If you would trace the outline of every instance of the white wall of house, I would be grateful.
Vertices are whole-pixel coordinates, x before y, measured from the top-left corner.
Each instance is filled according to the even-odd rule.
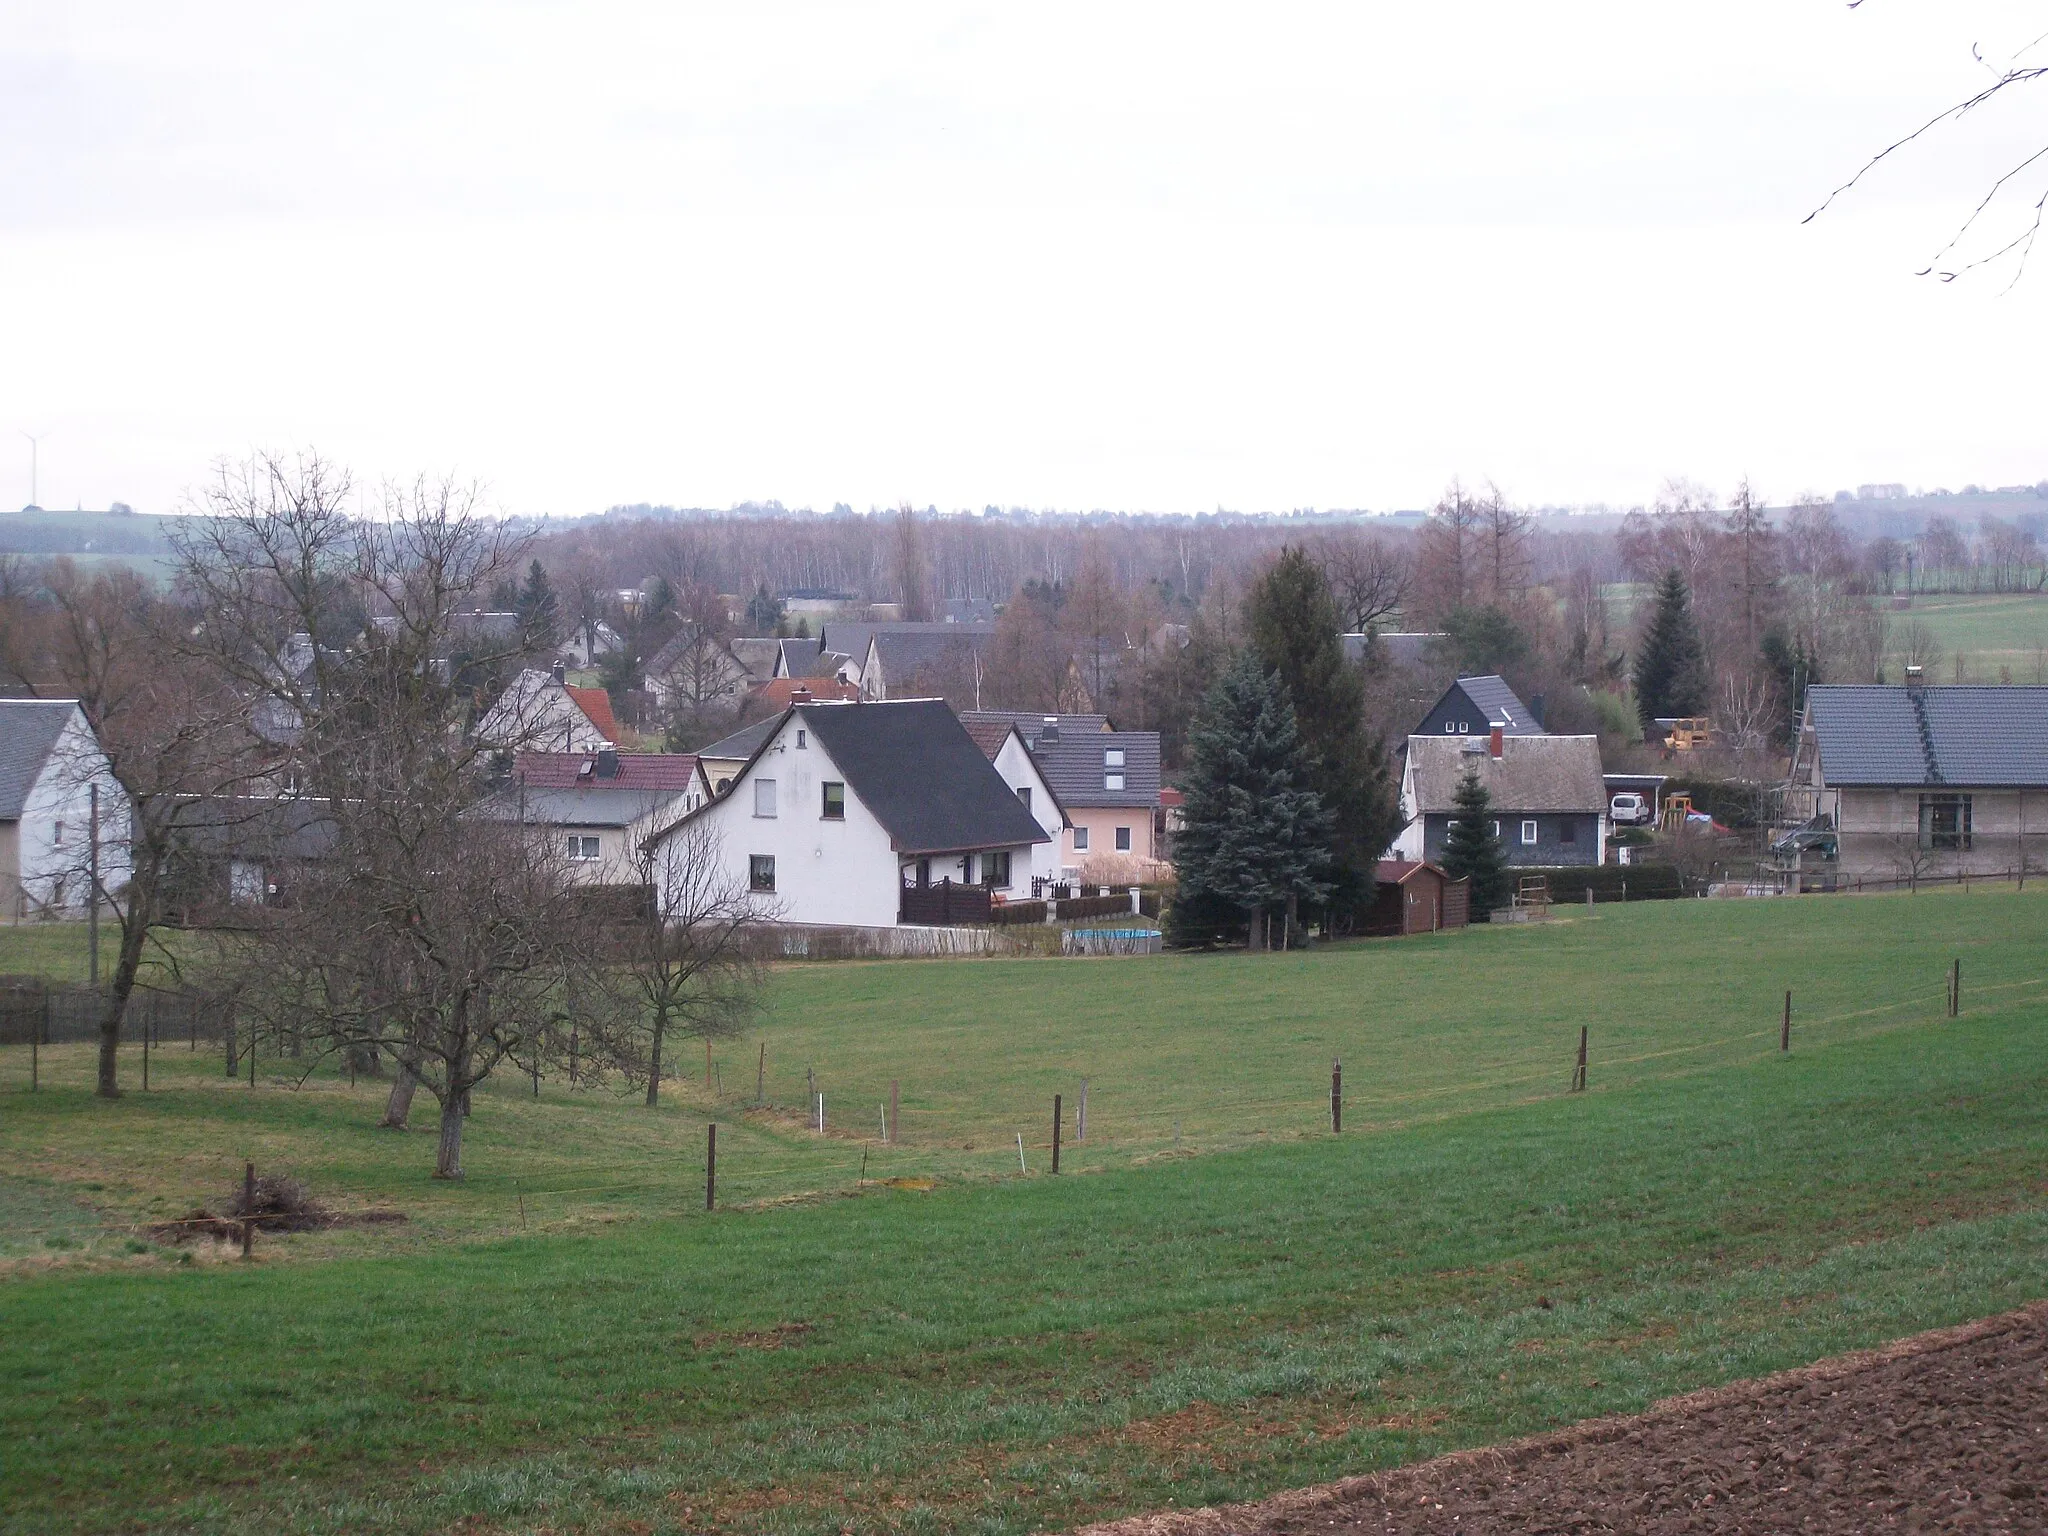
[[[715,830],[721,867],[743,883],[749,878],[751,856],[760,855],[774,859],[775,890],[762,899],[773,902],[778,922],[826,925],[893,926],[898,916],[899,862],[887,832],[848,787],[843,820],[827,820],[822,814],[823,784],[846,779],[799,716],[786,720],[747,773],[735,779],[730,790],[704,810],[698,821]],[[680,856],[695,846],[691,838],[676,836],[660,843],[662,859]],[[759,785],[773,782],[773,815],[767,814]]]
[[[1059,875],[1064,824],[1055,799],[1018,733],[1013,730],[1006,738],[992,763],[1011,790],[1029,789],[1029,810],[1050,841],[1033,846],[1027,859],[1021,856],[1013,860],[1012,892],[1029,896],[1031,878],[1057,880]]]
[[[1399,810],[1404,823],[1385,856],[1420,862],[1424,856],[1425,823],[1417,808],[1412,766],[1406,765],[1404,758],[1404,768],[1399,797]]]
[[[603,735],[570,695],[547,673],[527,668],[509,685],[476,727],[477,740],[502,747],[545,752],[584,752],[606,744]]]
[[[99,785],[99,865],[102,888],[115,893],[127,885],[130,869],[130,807],[81,711],[73,710],[24,803],[15,840],[19,889],[8,893],[10,912],[30,914],[40,911],[82,917],[88,908],[92,784]]]

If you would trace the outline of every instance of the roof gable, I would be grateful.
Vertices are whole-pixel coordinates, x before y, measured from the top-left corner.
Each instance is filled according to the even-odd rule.
[[[1042,733],[1030,748],[1048,784],[1068,807],[1150,807],[1158,805],[1161,781],[1159,733],[1139,731],[1097,731],[1070,733],[1062,729],[1057,740],[1048,740]],[[1107,787],[1108,776],[1120,772],[1124,783],[1119,790]],[[1110,766],[1110,753],[1122,753],[1122,768]]]
[[[1808,710],[1825,782],[1834,786],[2048,786],[2048,686],[1953,686],[1815,685],[1808,690]]]
[[[76,700],[0,699],[0,820],[19,819],[29,795],[69,721],[80,714]]]
[[[1048,835],[1010,789],[943,700],[798,704],[790,714],[813,732],[846,777],[848,787],[884,827],[898,853],[922,853],[1024,845],[1049,841]]]
[[[571,699],[606,741],[616,743],[620,736],[619,726],[614,718],[608,692],[601,687],[585,687],[565,684],[564,689]]]
[[[514,778],[532,788],[596,788],[685,791],[692,787],[698,774],[698,758],[691,754],[616,753],[616,770],[610,777],[598,777],[595,754],[520,752],[515,759]]]
[[[1462,694],[1475,712],[1484,716],[1489,724],[1500,724],[1507,735],[1539,735],[1545,733],[1533,712],[1500,676],[1491,674],[1457,678],[1425,715],[1425,721],[1433,717],[1453,700],[1453,695]]]

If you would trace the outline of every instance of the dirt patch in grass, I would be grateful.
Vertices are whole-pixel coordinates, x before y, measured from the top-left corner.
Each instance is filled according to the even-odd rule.
[[[732,1333],[708,1333],[696,1336],[693,1340],[695,1347],[701,1350],[728,1348],[764,1350],[778,1350],[800,1342],[806,1336],[815,1331],[815,1324],[808,1322],[785,1322],[767,1329]]]
[[[1955,1530],[1994,1532],[2048,1530],[2048,1302],[2018,1312],[1763,1379],[1668,1400],[1643,1414],[1592,1421],[1568,1430],[1233,1507],[1144,1516],[1086,1528],[1084,1536],[1298,1536],[1367,1531],[1405,1536],[1561,1531],[1603,1533]]]

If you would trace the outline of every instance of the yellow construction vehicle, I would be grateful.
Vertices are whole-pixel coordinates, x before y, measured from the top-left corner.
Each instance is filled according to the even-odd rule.
[[[1674,720],[1671,732],[1665,739],[1664,744],[1668,752],[1686,752],[1706,748],[1712,745],[1712,720],[1708,717],[1684,717]]]

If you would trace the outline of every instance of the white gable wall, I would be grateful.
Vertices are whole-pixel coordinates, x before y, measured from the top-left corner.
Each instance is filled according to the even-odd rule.
[[[1058,880],[1063,826],[1062,818],[1056,808],[1055,798],[1019,734],[1013,728],[993,761],[996,770],[1013,792],[1025,786],[1031,790],[1030,809],[1034,818],[1049,837],[1049,842],[1034,845],[1029,852],[1029,873],[1031,877],[1049,880]],[[1029,895],[1029,881],[1017,877],[1025,860],[1019,858],[1013,871],[1012,894]]]
[[[1412,766],[1407,764],[1404,757],[1404,768],[1400,791],[1399,808],[1405,823],[1385,856],[1420,862],[1424,859],[1425,827],[1423,817],[1418,813]]]
[[[54,907],[76,917],[86,914],[88,902],[92,783],[100,785],[99,862],[102,887],[116,893],[129,879],[129,805],[81,711],[73,710],[25,801],[18,834],[19,879],[32,911]]]
[[[847,780],[799,716],[786,720],[751,766],[696,821],[715,831],[721,867],[742,884],[748,879],[752,854],[775,858],[776,889],[772,897],[777,921],[800,924],[894,926],[899,909],[899,862],[886,831],[848,784],[843,821],[822,817],[822,784]],[[776,784],[776,815],[756,815],[758,781],[766,779]],[[662,858],[678,856],[692,847],[693,839],[678,834],[660,844]]]

